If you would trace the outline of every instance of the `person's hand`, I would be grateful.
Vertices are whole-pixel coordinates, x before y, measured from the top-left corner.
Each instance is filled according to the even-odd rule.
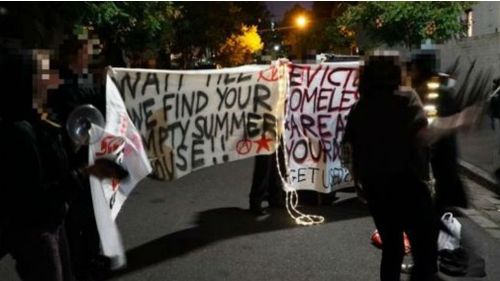
[[[433,123],[429,126],[440,130],[444,130],[451,131],[461,129],[469,129],[476,126],[480,122],[483,115],[484,110],[483,106],[478,104],[466,107],[460,112],[450,116],[436,118]]]
[[[429,146],[433,144],[443,137],[453,134],[457,130],[467,131],[472,129],[473,127],[477,127],[480,122],[483,115],[484,109],[482,105],[472,105],[453,115],[445,117],[438,117],[428,126],[423,128],[417,133],[417,137],[425,146]]]
[[[113,161],[106,159],[102,158],[96,160],[94,164],[85,168],[85,171],[90,175],[92,175],[100,179],[108,178],[123,179],[128,176],[128,172],[119,165]]]
[[[466,131],[469,131],[475,128],[479,127],[479,125],[481,121],[485,111],[484,106],[477,104],[479,105],[473,105],[468,107],[464,109],[460,115],[458,122],[459,124],[459,128]]]

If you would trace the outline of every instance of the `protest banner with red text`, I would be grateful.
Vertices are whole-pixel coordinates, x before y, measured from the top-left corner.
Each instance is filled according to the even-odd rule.
[[[288,161],[288,168],[289,180],[293,189],[300,190],[315,190],[319,192],[328,193],[335,189],[352,185],[352,178],[347,169],[340,164],[340,147],[346,123],[346,118],[352,106],[359,98],[358,87],[358,76],[359,62],[339,62],[326,64],[308,65],[289,64],[287,69],[288,87],[285,103],[285,131],[284,135],[285,151]]]

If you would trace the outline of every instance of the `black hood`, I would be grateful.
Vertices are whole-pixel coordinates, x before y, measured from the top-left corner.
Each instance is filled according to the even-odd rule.
[[[27,120],[31,118],[33,113],[32,106],[33,82],[33,77],[35,69],[34,63],[29,51],[16,51],[2,50],[2,54],[0,56],[0,81],[2,88],[0,91],[0,114],[3,120],[16,121],[23,120]]]

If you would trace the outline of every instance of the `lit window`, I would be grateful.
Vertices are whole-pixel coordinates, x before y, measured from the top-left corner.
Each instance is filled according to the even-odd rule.
[[[472,37],[473,35],[473,12],[472,10],[468,10],[466,11],[466,15],[467,33],[467,37]]]

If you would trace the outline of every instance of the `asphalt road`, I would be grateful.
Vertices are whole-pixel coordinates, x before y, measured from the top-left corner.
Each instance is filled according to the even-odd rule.
[[[247,211],[253,163],[251,159],[226,164],[202,170],[170,183],[146,179],[139,184],[124,206],[117,220],[127,250],[128,268],[112,276],[110,280],[138,281],[153,280],[205,280],[209,281],[224,280],[330,280],[344,281],[357,280],[378,280],[378,268],[380,260],[380,250],[371,245],[369,239],[374,226],[366,208],[348,191],[339,193],[340,199],[332,206],[302,208],[302,210],[325,216],[326,222],[321,225],[305,227],[295,225],[284,210],[273,210],[270,215],[259,218],[252,217]],[[474,248],[486,261],[487,278],[445,278],[445,280],[500,280],[500,243],[467,218],[462,218],[464,234],[470,237]],[[0,280],[17,280],[11,259],[7,257],[0,261]]]

